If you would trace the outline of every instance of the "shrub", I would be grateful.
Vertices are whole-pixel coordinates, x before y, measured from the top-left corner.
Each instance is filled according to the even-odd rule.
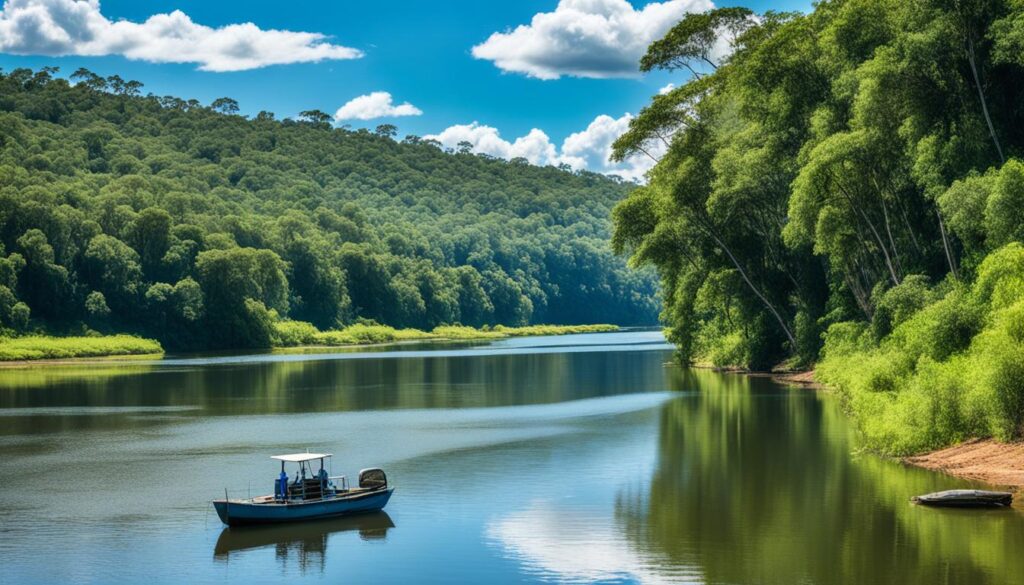
[[[163,353],[159,342],[130,335],[117,335],[94,337],[54,337],[38,335],[10,338],[0,338],[0,361],[47,359],[59,359],[83,357],[154,354]]]
[[[891,334],[875,344],[873,323],[870,332],[860,323],[839,323],[829,328],[818,372],[819,379],[835,387],[861,427],[868,446],[885,453],[900,455],[941,447],[971,437],[992,436],[1004,441],[1024,437],[1024,248],[1015,242],[991,253],[980,265],[974,286],[954,286],[941,296],[937,289],[923,290],[916,283],[891,296],[890,316],[896,324]],[[935,299],[915,312],[910,311],[921,299]],[[909,315],[900,322],[898,315]]]
[[[320,333],[315,326],[310,323],[299,321],[286,320],[275,323],[276,345],[284,347],[289,347],[312,344],[317,342],[317,337]]]

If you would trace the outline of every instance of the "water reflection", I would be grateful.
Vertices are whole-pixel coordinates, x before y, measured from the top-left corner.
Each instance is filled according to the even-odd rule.
[[[661,364],[665,352],[641,350],[648,344],[636,344],[631,351],[542,354],[482,354],[477,350],[467,350],[461,354],[412,357],[405,354],[369,359],[262,363],[185,367],[147,367],[123,366],[125,370],[79,368],[47,375],[37,370],[0,370],[0,436],[91,430],[125,430],[163,424],[168,412],[158,418],[124,410],[129,407],[172,407],[188,410],[176,414],[192,417],[231,415],[403,409],[488,407],[554,403],[570,400],[664,389]],[[77,408],[82,416],[51,416],[44,409],[60,409],[60,414]],[[16,409],[32,413],[13,418]],[[99,407],[116,407],[119,411],[103,411]]]
[[[536,501],[524,510],[510,514],[492,523],[487,530],[487,537],[503,549],[504,554],[516,560],[527,574],[539,580],[552,580],[565,583],[636,582],[655,585],[668,584],[705,583],[699,567],[677,566],[652,557],[634,545],[601,514],[594,511],[561,508],[548,501]]]
[[[967,484],[957,480],[874,457],[855,455],[856,439],[835,400],[802,391],[792,392],[762,380],[732,377],[715,384],[704,383],[697,399],[671,401],[661,409],[658,436],[658,459],[645,491],[622,490],[615,509],[618,524],[634,547],[679,568],[701,567],[707,583],[939,583],[1004,584],[1024,581],[1024,532],[1018,510],[967,511],[930,509],[909,505],[908,496]]]
[[[181,583],[263,582],[269,578],[390,583],[614,582],[739,584],[850,583],[1024,584],[1024,515],[1017,511],[952,511],[912,507],[907,500],[913,494],[964,486],[965,482],[858,453],[857,437],[835,398],[758,379],[664,366],[671,353],[641,343],[638,351],[502,353],[446,349],[436,355],[231,364],[128,367],[60,370],[60,375],[0,370],[0,563],[9,582]],[[400,486],[382,526],[362,525],[368,518],[247,530],[222,530],[208,502],[226,489],[266,494],[277,471],[266,456],[310,448],[335,453],[333,474],[353,474],[360,466],[381,465]],[[552,340],[506,340],[509,344],[547,344]]]
[[[322,573],[324,569],[329,538],[341,533],[357,531],[361,541],[385,541],[388,530],[396,526],[386,511],[348,517],[310,522],[262,526],[224,528],[217,540],[214,550],[214,560],[227,563],[243,552],[270,548],[274,548],[276,561],[285,569],[294,564],[303,575],[314,569]]]

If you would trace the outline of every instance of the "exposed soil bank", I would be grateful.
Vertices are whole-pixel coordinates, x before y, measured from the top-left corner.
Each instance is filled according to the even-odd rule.
[[[826,389],[824,385],[816,381],[814,377],[814,370],[799,372],[773,372],[766,375],[778,382],[799,385],[817,389]]]
[[[990,484],[1003,486],[1024,487],[1024,442],[1000,443],[992,439],[973,439],[957,445],[928,453],[902,459],[905,463],[963,478],[982,481]]]
[[[715,366],[704,363],[698,363],[691,366],[696,368],[709,369],[721,373],[726,373],[744,375],[752,377],[766,377],[781,383],[798,385],[816,389],[827,389],[824,385],[815,380],[813,370],[803,371],[778,370],[766,371],[753,371],[738,367],[725,367]]]

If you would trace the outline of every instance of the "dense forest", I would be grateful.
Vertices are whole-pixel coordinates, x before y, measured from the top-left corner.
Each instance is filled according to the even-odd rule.
[[[446,324],[475,326],[602,322],[647,325],[656,321],[655,274],[633,272],[608,248],[611,209],[634,185],[597,174],[500,160],[467,151],[444,152],[438,143],[411,136],[396,141],[396,127],[382,124],[375,132],[334,127],[326,113],[308,110],[295,119],[278,120],[268,111],[244,118],[236,101],[224,97],[208,105],[173,97],[142,96],[142,84],[80,70],[63,80],[53,68],[0,73],[0,335],[130,332],[155,337],[170,349],[265,347],[274,343],[275,324],[293,319],[326,330],[358,322],[427,329]]]
[[[651,101],[614,145],[617,158],[641,152],[659,158],[647,182],[614,209],[613,245],[636,265],[658,269],[665,303],[662,316],[681,359],[760,368],[817,363],[818,377],[833,385],[859,420],[870,445],[893,454],[923,450],[977,435],[1011,439],[1024,435],[1024,212],[1024,2],[1018,0],[835,0],[818,2],[811,13],[754,13],[738,7],[689,15],[647,50],[640,69],[677,71],[689,81]]]

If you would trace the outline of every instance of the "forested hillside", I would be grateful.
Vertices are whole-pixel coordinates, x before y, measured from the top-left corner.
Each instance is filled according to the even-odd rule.
[[[973,436],[1022,437],[1024,431],[1024,203],[1024,2],[1017,0],[837,0],[818,2],[811,14],[753,13],[737,7],[688,16],[648,50],[640,69],[677,71],[690,81],[652,101],[615,145],[619,158],[639,151],[665,152],[644,186],[615,208],[614,245],[637,265],[654,265],[660,273],[665,301],[663,317],[683,359],[765,368],[783,361],[808,365],[820,359],[818,375],[838,388],[874,447],[894,453],[917,451]],[[729,57],[717,58],[722,46],[730,46]]]
[[[652,323],[656,318],[655,277],[630,271],[608,248],[610,210],[633,186],[601,175],[532,166],[519,159],[508,162],[466,152],[444,153],[439,145],[410,136],[397,142],[393,125],[371,132],[334,128],[323,111],[304,112],[298,120],[277,120],[267,111],[247,120],[229,97],[207,106],[173,97],[141,96],[142,84],[80,70],[67,82],[51,68],[35,72],[21,69],[0,77],[0,335],[40,330],[51,333],[130,332],[156,337],[170,348],[270,346],[275,321],[294,318],[327,329],[361,320],[428,329],[443,324],[471,325],[610,322],[622,324]]]

